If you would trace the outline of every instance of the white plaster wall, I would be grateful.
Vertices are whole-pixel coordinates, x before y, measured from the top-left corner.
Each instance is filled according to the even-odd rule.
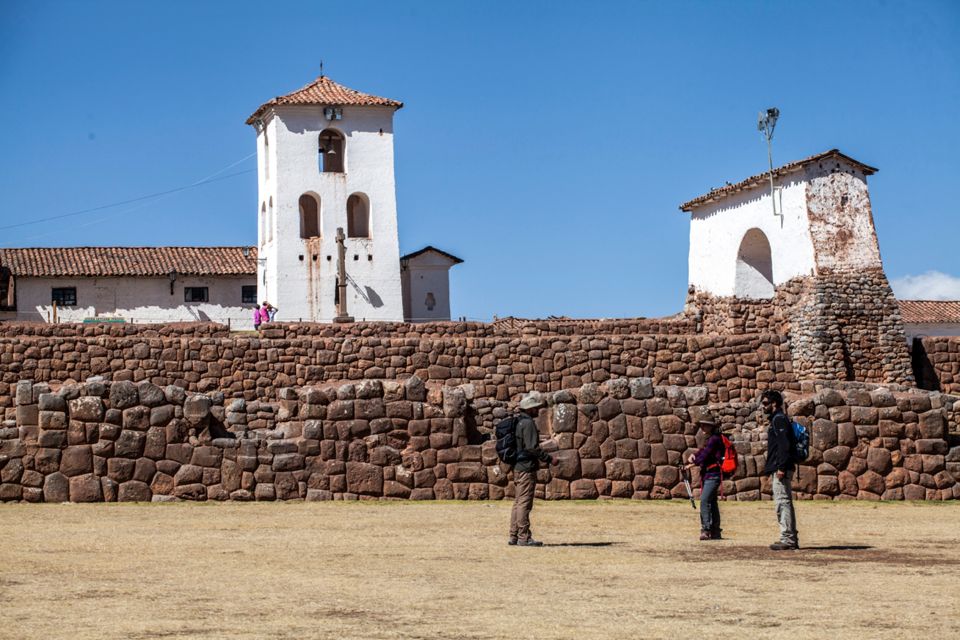
[[[918,337],[941,336],[950,336],[948,337],[960,336],[960,323],[905,323],[904,328],[908,344],[912,343],[913,338]]]
[[[426,253],[409,260],[403,273],[404,285],[404,306],[405,320],[412,322],[450,320],[449,270],[453,263],[448,259],[432,254]],[[428,293],[432,293],[435,301],[434,309],[430,310],[426,303]]]
[[[258,299],[268,301],[278,308],[278,320],[330,322],[337,313],[334,303],[337,255],[335,238],[337,226],[347,231],[346,202],[353,192],[366,195],[370,205],[370,239],[348,238],[346,243],[348,283],[347,290],[348,312],[358,320],[403,320],[400,276],[393,152],[392,107],[342,107],[342,120],[329,122],[323,118],[323,106],[284,106],[272,110],[266,117],[266,130],[270,138],[271,168],[269,181],[263,177],[262,159],[257,163],[260,167],[258,208],[272,196],[274,200],[273,241],[261,239],[263,261],[260,273]],[[339,130],[345,137],[345,173],[321,173],[318,164],[318,135],[327,127]],[[321,239],[300,239],[299,197],[308,192],[316,194],[320,199]],[[263,154],[261,133],[258,137],[258,153]]]
[[[60,322],[82,322],[85,318],[104,317],[120,317],[132,322],[145,323],[204,321],[227,323],[238,329],[252,328],[252,304],[242,305],[242,286],[255,284],[253,277],[199,277],[181,276],[174,282],[174,294],[170,295],[170,284],[168,278],[145,278],[127,277],[103,278],[16,278],[17,311],[0,313],[0,319],[35,321],[47,321],[52,318],[51,289],[57,287],[77,287],[77,307],[59,307],[58,316]],[[208,287],[209,301],[204,303],[184,303],[184,287]]]
[[[699,290],[719,296],[733,296],[735,291],[738,252],[743,237],[751,228],[759,228],[766,236],[771,246],[773,285],[779,285],[797,276],[812,274],[815,268],[814,252],[808,225],[805,183],[799,180],[803,173],[795,172],[775,181],[775,185],[782,188],[778,193],[778,211],[782,211],[783,216],[775,216],[772,210],[769,183],[731,196],[719,202],[709,203],[691,212],[689,262],[689,282]]]

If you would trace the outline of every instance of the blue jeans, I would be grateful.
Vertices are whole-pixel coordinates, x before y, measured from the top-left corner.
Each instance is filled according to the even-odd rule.
[[[710,532],[715,534],[719,534],[721,530],[721,523],[718,505],[718,494],[720,483],[720,477],[710,476],[703,479],[701,485],[701,503],[700,508],[701,530]]]

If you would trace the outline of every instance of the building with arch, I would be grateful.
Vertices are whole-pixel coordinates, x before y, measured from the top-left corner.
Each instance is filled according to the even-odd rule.
[[[790,335],[796,372],[822,379],[904,382],[913,379],[900,310],[883,269],[866,180],[878,170],[833,149],[777,168],[768,172],[728,184],[682,204],[679,209],[690,214],[689,287],[687,310],[705,330],[738,333],[758,326]]]

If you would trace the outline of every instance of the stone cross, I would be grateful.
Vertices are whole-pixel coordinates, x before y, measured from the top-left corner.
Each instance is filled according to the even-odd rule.
[[[336,238],[338,254],[338,272],[337,293],[338,297],[337,312],[334,322],[342,323],[355,321],[352,316],[348,316],[346,294],[346,279],[345,258],[346,252],[345,241],[345,237],[342,226],[337,228]]]

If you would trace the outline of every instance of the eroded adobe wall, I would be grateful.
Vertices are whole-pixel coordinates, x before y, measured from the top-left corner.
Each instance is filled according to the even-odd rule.
[[[429,388],[413,376],[403,381],[375,381],[281,390],[269,414],[239,399],[224,402],[222,394],[189,394],[179,387],[94,380],[53,391],[44,383],[20,382],[16,385],[16,422],[0,430],[0,499],[51,502],[202,500],[348,499],[367,498],[436,499],[500,499],[514,493],[508,473],[497,462],[493,443],[470,419],[477,399],[458,386]],[[743,403],[709,405],[705,387],[655,386],[649,378],[615,380],[552,393],[538,419],[546,448],[559,458],[559,465],[540,471],[537,495],[549,499],[615,497],[638,499],[684,497],[677,465],[697,445],[695,419],[712,409],[731,430],[741,459],[738,474],[725,483],[726,494],[745,501],[770,493],[767,479],[762,476],[765,429],[756,422],[755,405]],[[957,399],[937,393],[809,383],[790,400],[790,412],[812,429],[812,453],[795,486],[800,498],[949,499],[960,497],[960,442],[956,433]]]

